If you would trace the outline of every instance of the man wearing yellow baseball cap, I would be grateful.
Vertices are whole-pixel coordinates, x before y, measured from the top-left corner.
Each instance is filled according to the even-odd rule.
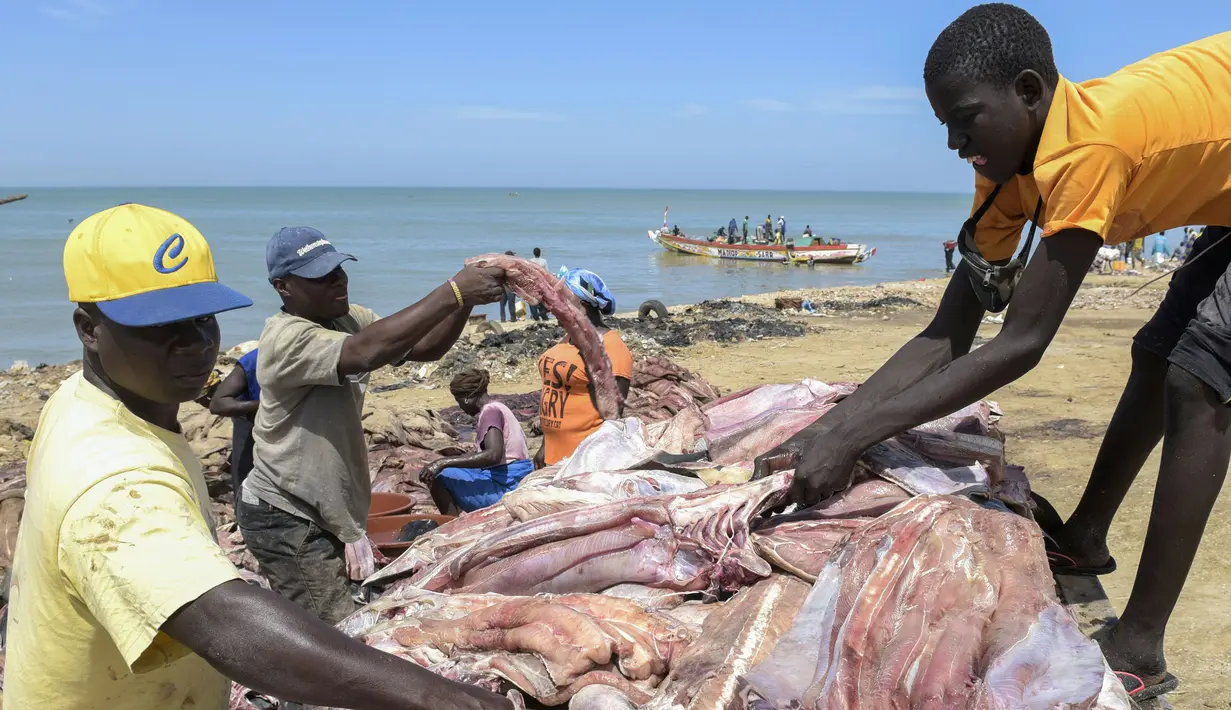
[[[220,337],[215,313],[251,305],[251,300],[218,283],[208,243],[191,224],[168,211],[127,203],[89,217],[72,232],[64,249],[64,263],[76,332],[84,347],[83,370],[65,381],[44,407],[29,458],[25,514],[16,547],[10,596],[5,704],[10,709],[222,710],[227,707],[232,680],[286,700],[343,708],[453,708],[507,710],[512,703],[496,695],[448,680],[354,640],[273,593],[243,582],[216,543],[207,491],[200,468],[177,423],[179,405],[197,398],[215,363]]]

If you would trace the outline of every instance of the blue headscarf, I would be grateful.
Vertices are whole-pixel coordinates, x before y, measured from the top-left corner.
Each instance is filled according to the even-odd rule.
[[[606,287],[602,279],[596,274],[590,271],[582,269],[570,269],[564,277],[565,283],[578,297],[584,303],[594,307],[603,315],[611,315],[615,312],[616,302],[614,297]]]

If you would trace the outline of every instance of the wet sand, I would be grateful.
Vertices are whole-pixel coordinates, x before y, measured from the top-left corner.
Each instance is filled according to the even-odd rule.
[[[1024,466],[1033,486],[1067,515],[1080,496],[1106,426],[1128,376],[1130,338],[1151,313],[1167,283],[1165,279],[1130,300],[1127,294],[1145,278],[1091,278],[1040,365],[1023,379],[991,395],[1005,413],[1000,425],[1007,438],[1009,461]],[[812,377],[828,381],[865,379],[901,345],[926,325],[946,283],[941,279],[879,287],[856,287],[805,293],[816,302],[831,300],[830,317],[798,317],[805,328],[805,335],[728,344],[701,343],[669,354],[679,363],[699,373],[726,392],[764,382],[780,382]],[[1176,708],[1231,708],[1231,691],[1226,680],[1231,673],[1231,606],[1231,495],[1224,495],[1217,505],[1179,605],[1170,623],[1167,650],[1171,670],[1182,680],[1181,690],[1169,696]],[[1148,519],[1159,459],[1155,450],[1112,527],[1110,544],[1121,569],[1102,579],[1115,607],[1122,608],[1133,582]],[[19,463],[28,447],[20,428],[35,426],[42,394],[51,392],[69,369],[57,367],[24,375],[0,375],[0,465]],[[429,383],[369,396],[426,408],[453,404],[446,387],[429,379]],[[512,379],[493,381],[494,392],[523,393],[537,387],[529,367]],[[889,295],[915,302],[890,307],[844,310],[842,303],[860,305]],[[1000,325],[984,323],[979,339],[993,338]],[[399,373],[380,373],[375,384],[397,381]],[[747,297],[749,301],[772,305],[772,295]]]

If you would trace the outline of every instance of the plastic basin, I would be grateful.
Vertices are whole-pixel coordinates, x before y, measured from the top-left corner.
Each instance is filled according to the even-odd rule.
[[[407,523],[417,520],[431,520],[441,525],[453,520],[454,516],[424,514],[401,514],[369,518],[367,535],[383,553],[398,552],[409,547],[414,541],[396,541],[395,536]]]
[[[371,498],[371,502],[368,515],[369,519],[401,513],[409,510],[413,503],[412,497],[406,495],[386,492],[373,492]]]

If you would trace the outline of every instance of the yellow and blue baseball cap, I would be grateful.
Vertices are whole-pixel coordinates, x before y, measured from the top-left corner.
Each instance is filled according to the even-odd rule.
[[[197,229],[185,219],[164,210],[133,203],[127,203],[94,214],[82,221],[69,235],[64,252],[64,270],[71,302],[96,304],[106,317],[122,325],[136,327],[156,326],[211,315],[253,305],[251,299],[219,283],[209,245]]]

